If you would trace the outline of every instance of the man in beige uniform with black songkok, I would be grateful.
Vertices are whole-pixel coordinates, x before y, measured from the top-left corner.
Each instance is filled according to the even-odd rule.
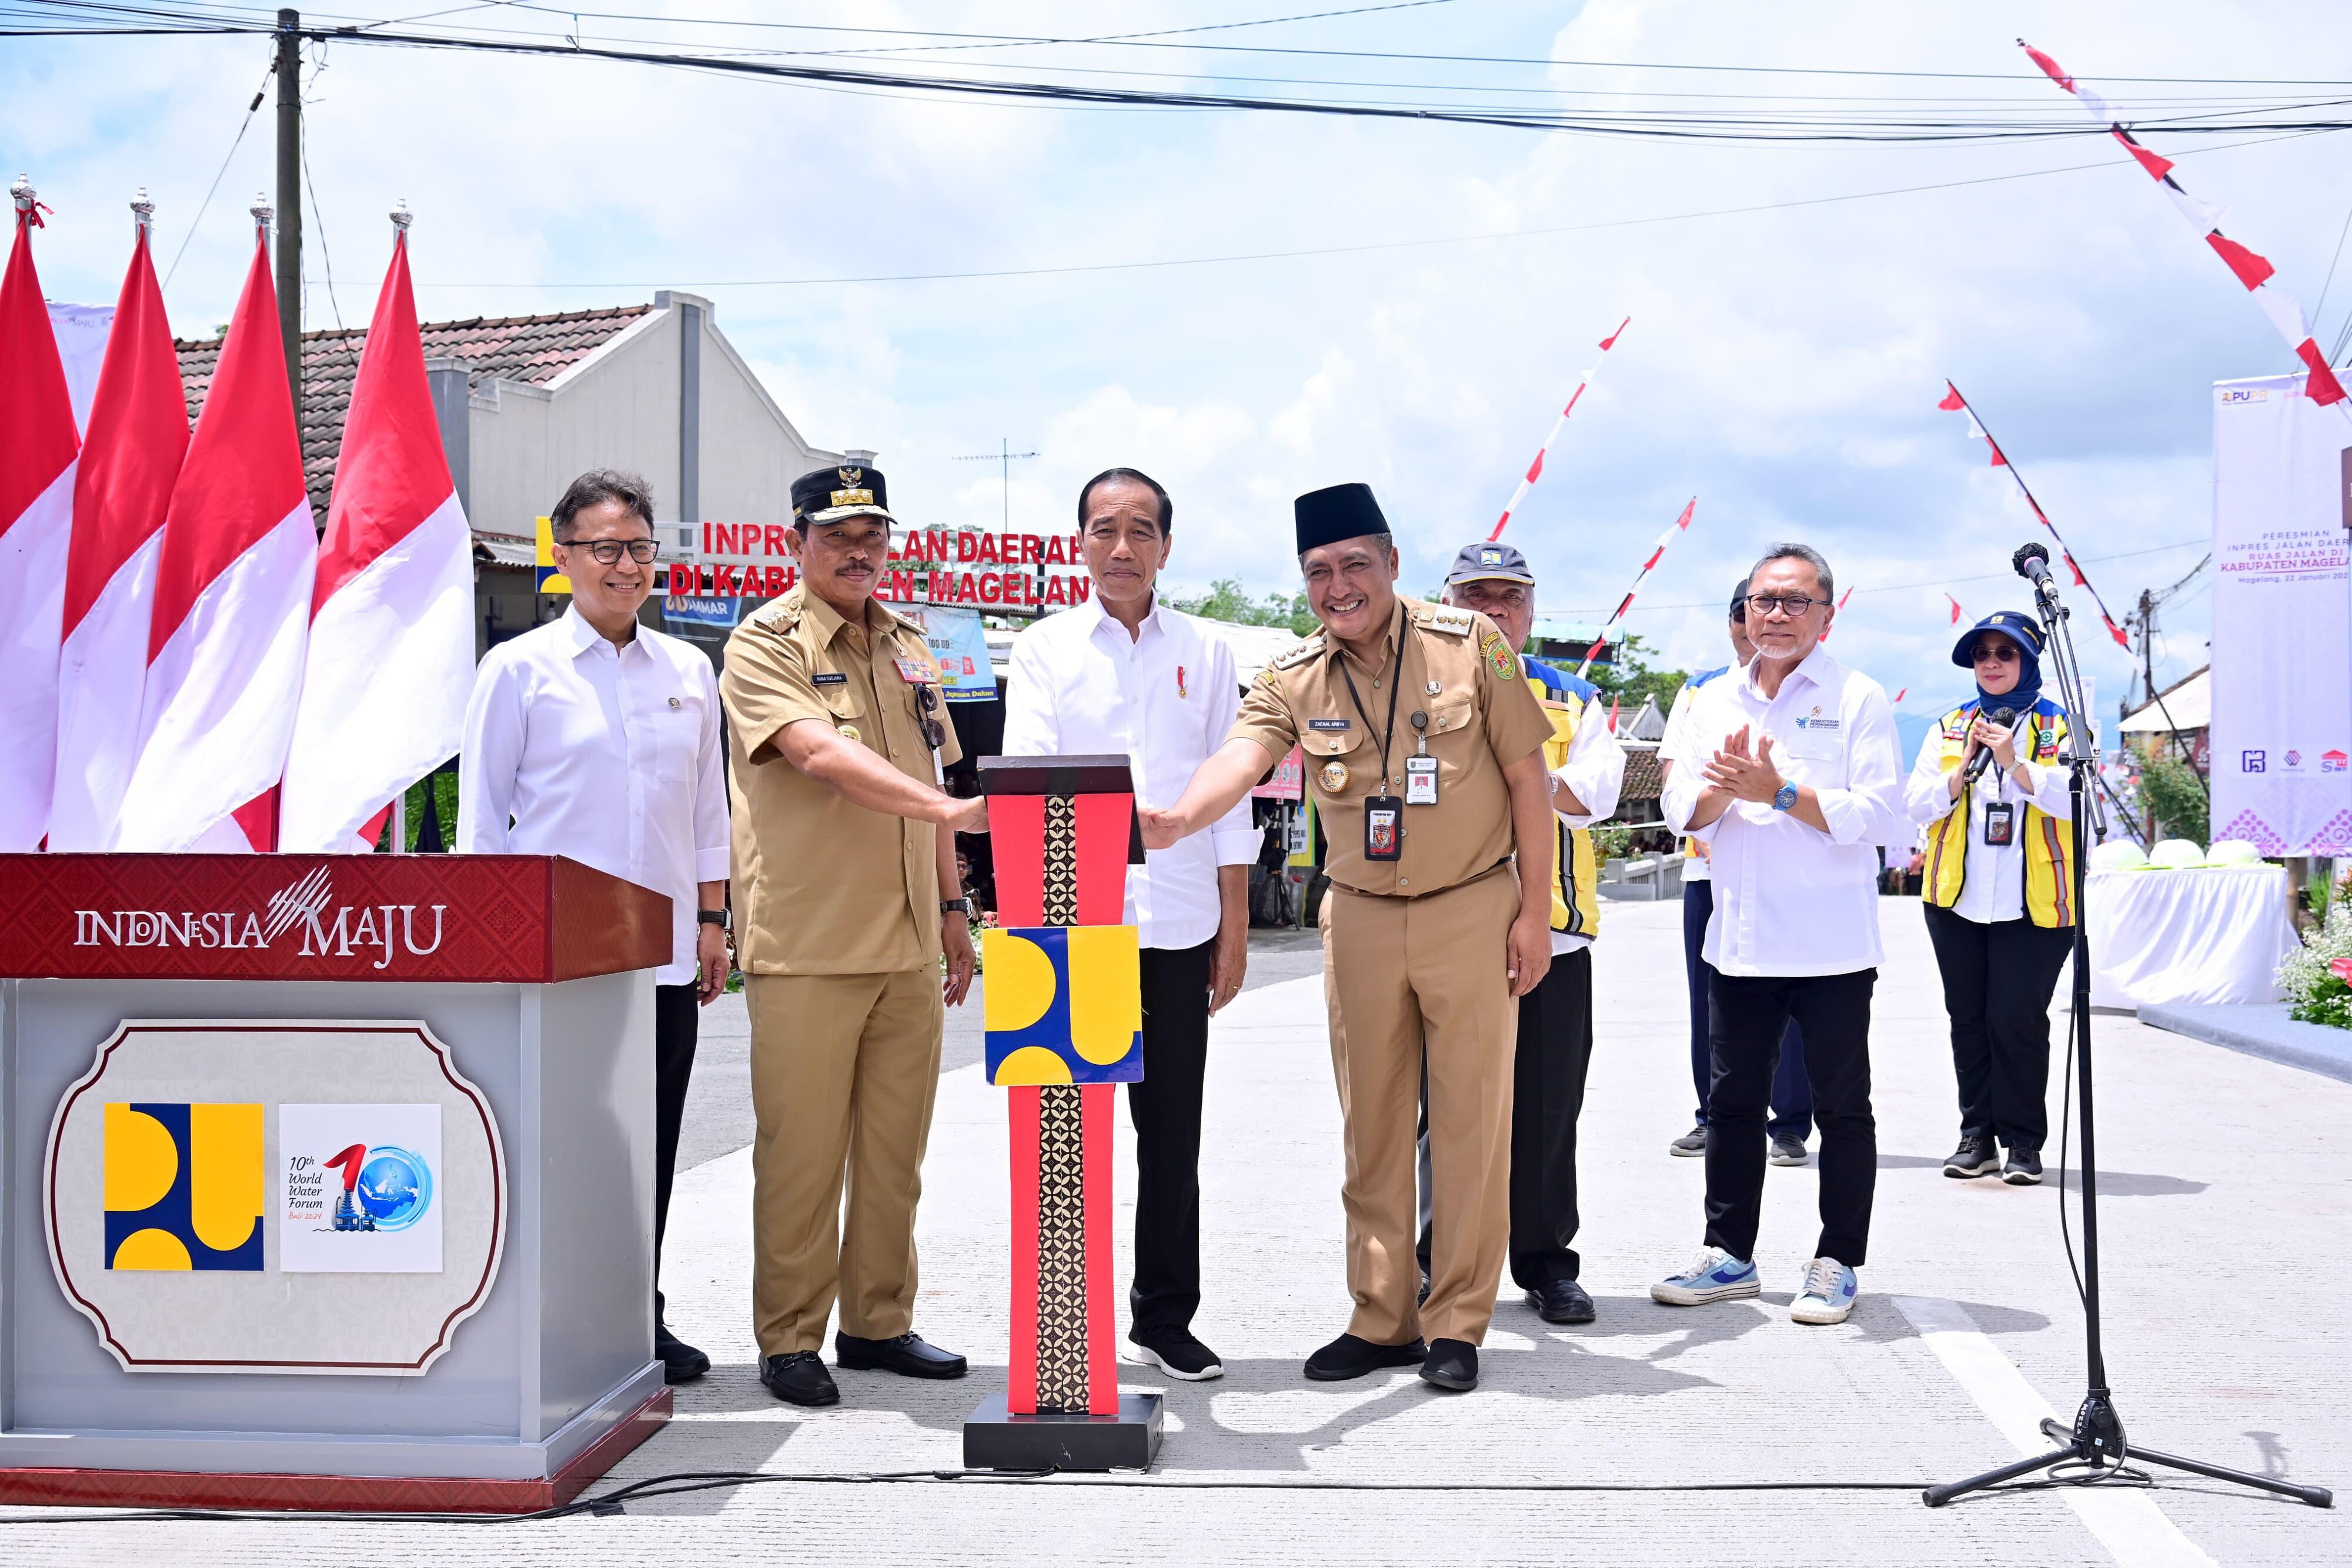
[[[869,468],[824,469],[794,482],[790,540],[803,581],[744,623],[730,640],[720,690],[730,726],[735,886],[742,902],[738,941],[752,1031],[751,1062],[756,1116],[753,1307],[763,1382],[778,1397],[801,1405],[834,1405],[839,1393],[818,1352],[837,1296],[839,1365],[925,1377],[961,1377],[966,1358],[932,1347],[910,1331],[918,1278],[913,1228],[940,1054],[944,1001],[961,1003],[974,970],[969,901],[957,883],[952,832],[985,831],[984,801],[953,800],[937,787],[942,767],[961,758],[922,632],[870,599],[889,547],[883,476]],[[845,1230],[841,1217],[845,1161],[848,1192]]]
[[[1385,520],[1368,486],[1346,484],[1298,498],[1297,543],[1310,603],[1324,630],[1269,664],[1246,695],[1231,738],[1202,766],[1174,808],[1141,812],[1146,846],[1161,847],[1215,821],[1297,743],[1328,834],[1333,893],[1323,906],[1327,996],[1347,1148],[1348,1279],[1356,1306],[1347,1332],[1307,1359],[1307,1377],[1333,1381],[1408,1364],[1440,1389],[1471,1389],[1507,1247],[1510,1113],[1517,1001],[1541,979],[1550,961],[1551,810],[1542,747],[1551,727],[1494,624],[1481,614],[1402,599],[1393,591],[1399,562]],[[1417,1308],[1416,1126],[1425,1052],[1433,1190],[1431,1291]]]

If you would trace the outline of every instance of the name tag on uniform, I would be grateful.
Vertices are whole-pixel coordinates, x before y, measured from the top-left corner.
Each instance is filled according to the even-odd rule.
[[[1343,717],[1339,718],[1309,718],[1308,727],[1311,730],[1323,731],[1345,731],[1350,728],[1350,721]]]
[[[1993,847],[2005,847],[2014,842],[2016,806],[2009,802],[1992,802],[1986,807],[1984,831],[1986,845]]]
[[[1438,758],[1433,756],[1414,755],[1404,758],[1406,785],[1405,802],[1413,806],[1434,806],[1438,801]]]
[[[814,685],[823,686],[845,685],[847,679],[846,674],[838,672],[817,672],[812,675],[812,681]]]
[[[895,659],[896,666],[904,682],[910,685],[928,685],[937,681],[938,675],[927,661],[900,656]]]

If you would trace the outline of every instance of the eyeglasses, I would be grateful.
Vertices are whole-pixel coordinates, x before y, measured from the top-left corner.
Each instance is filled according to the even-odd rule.
[[[1980,643],[1973,652],[1972,658],[1975,663],[1993,662],[2005,664],[2016,662],[2020,656],[2020,650],[2013,644],[2004,641],[1997,643]]]
[[[1746,604],[1755,616],[1769,616],[1777,609],[1791,619],[1802,617],[1813,605],[1828,603],[1828,600],[1817,600],[1802,595],[1788,595],[1753,594],[1747,597]]]
[[[658,549],[657,542],[648,538],[626,540],[561,541],[569,549],[584,549],[599,563],[607,566],[617,564],[625,550],[636,564],[650,564],[656,559]]]

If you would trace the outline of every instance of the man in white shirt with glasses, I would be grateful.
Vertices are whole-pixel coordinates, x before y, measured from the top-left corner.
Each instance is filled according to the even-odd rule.
[[[1230,649],[1202,622],[1159,602],[1154,584],[1171,552],[1173,504],[1159,483],[1131,468],[1112,468],[1087,482],[1077,500],[1082,549],[1095,589],[1089,601],[1033,623],[1013,643],[1003,748],[1006,756],[1123,754],[1129,758],[1139,806],[1167,808],[1178,801],[1198,766],[1224,743],[1240,709],[1236,666]],[[1139,927],[1145,1077],[1128,1087],[1139,1166],[1129,1356],[1190,1381],[1222,1376],[1222,1363],[1190,1329],[1200,1301],[1198,1164],[1209,1019],[1241,989],[1247,953],[1247,872],[1261,840],[1245,797],[1209,831],[1148,853],[1146,865],[1128,868],[1125,920]]]
[[[1877,1161],[1867,1047],[1872,996],[1880,961],[1876,845],[1897,839],[1906,826],[1898,747],[1890,705],[1878,684],[1834,661],[1822,645],[1833,616],[1833,575],[1821,553],[1801,544],[1773,544],[1750,573],[1745,625],[1757,652],[1743,672],[1710,683],[1696,693],[1661,805],[1668,826],[1709,844],[1715,904],[1703,943],[1710,991],[1711,1091],[1708,1106],[1705,1250],[1686,1271],[1652,1286],[1652,1297],[1669,1305],[1695,1305],[1759,1293],[1755,1254],[1766,1162],[1766,1111],[1782,1032],[1792,1016],[1801,1027],[1818,1130],[1821,1234],[1790,1313],[1800,1323],[1838,1323],[1850,1315],[1865,1252]]]
[[[730,837],[719,694],[711,662],[688,643],[641,625],[635,617],[652,590],[656,548],[651,486],[637,475],[596,469],[574,479],[551,514],[555,563],[570,585],[572,603],[562,617],[493,648],[480,665],[467,707],[459,769],[458,852],[562,854],[669,896],[673,930],[670,961],[655,971],[655,1119],[654,1260],[656,1278],[685,1103],[697,1043],[698,1009],[722,992],[728,968],[726,936]],[[670,1383],[687,1382],[708,1371],[708,1355],[668,1333],[658,1287],[653,1300],[654,1349]]]

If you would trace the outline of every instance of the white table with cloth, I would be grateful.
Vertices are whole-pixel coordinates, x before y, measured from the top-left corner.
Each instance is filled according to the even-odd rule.
[[[2091,1003],[2095,1007],[2129,1009],[2150,1004],[2270,1003],[2280,998],[2273,977],[2280,962],[2298,946],[2298,937],[2289,915],[2285,868],[2260,863],[2249,866],[2094,872],[2087,876],[2085,898],[2092,960]]]

